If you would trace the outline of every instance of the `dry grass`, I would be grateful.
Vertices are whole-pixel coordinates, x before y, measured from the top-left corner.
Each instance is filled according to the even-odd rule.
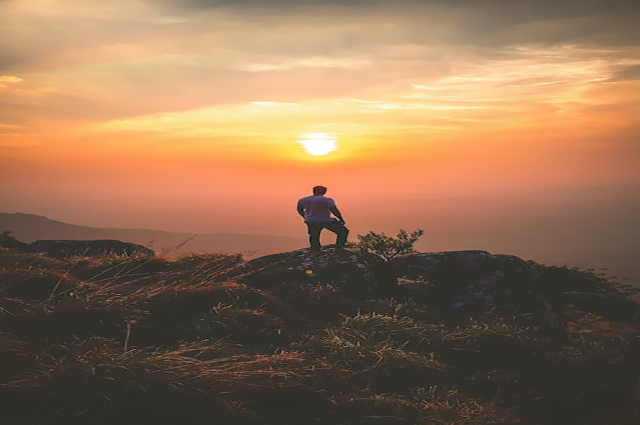
[[[0,249],[0,396],[8,407],[2,412],[10,424],[201,424],[292,425],[457,424],[565,423],[633,425],[639,366],[637,354],[638,323],[613,323],[578,311],[564,314],[568,321],[556,334],[517,325],[513,318],[495,311],[471,319],[448,316],[424,300],[405,297],[352,296],[331,285],[290,282],[266,291],[229,281],[226,277],[243,272],[235,255],[191,255],[173,261],[133,256],[76,257],[59,261]],[[550,297],[559,287],[622,295],[620,288],[595,275],[565,268],[541,269],[542,289]]]
[[[80,342],[51,345],[37,355],[38,365],[33,373],[22,379],[10,379],[5,382],[4,392],[14,403],[10,413],[26,423],[35,418],[47,418],[44,423],[187,423],[206,424],[214,418],[222,423],[245,423],[250,416],[237,407],[245,395],[255,397],[256,392],[283,386],[303,385],[322,386],[336,383],[341,373],[328,363],[306,359],[301,353],[283,352],[270,355],[236,355],[205,360],[192,355],[195,349],[201,352],[205,347],[184,346],[177,350],[136,349],[124,350],[114,341],[97,338],[91,338]],[[22,351],[21,343],[16,341],[9,347],[16,347],[15,351]],[[228,349],[214,344],[209,349],[213,350]]]
[[[89,285],[74,278],[66,273],[55,270],[49,270],[37,268],[25,269],[8,271],[9,270],[0,271],[0,296],[30,299],[44,301],[48,299],[58,297],[68,293],[77,288],[89,286]]]
[[[0,247],[0,269],[15,270],[25,270],[35,268],[58,269],[63,269],[67,264],[65,261],[43,256],[31,254]]]
[[[154,423],[167,424],[185,420],[189,423],[207,423],[207,417],[217,417],[228,423],[240,423],[235,421],[237,414],[229,403],[221,399],[202,382],[201,361],[168,353],[158,353],[133,350],[124,353],[108,341],[93,338],[81,343],[51,346],[45,353],[40,354],[40,365],[35,373],[27,379],[9,382],[6,387],[7,395],[14,400],[10,412],[17,420],[27,422],[46,417],[42,423],[132,423]]]
[[[451,388],[442,391],[437,385],[413,391],[410,395],[386,394],[376,394],[368,397],[352,398],[339,404],[348,420],[342,423],[352,425],[385,424],[455,425],[501,425],[514,424],[522,422],[507,412],[498,408],[492,403],[460,396],[456,390]]]
[[[368,337],[379,339],[390,339],[402,344],[416,347],[427,346],[431,344],[432,339],[441,337],[445,329],[442,325],[427,324],[406,316],[395,316],[373,313],[361,314],[345,318],[342,323],[342,327],[362,332],[368,335]]]
[[[351,372],[351,380],[358,386],[366,383],[372,391],[394,391],[408,386],[429,383],[440,382],[446,374],[447,368],[437,357],[434,353],[421,353],[407,349],[405,345],[396,342],[392,340],[379,340],[363,332],[345,328],[326,330],[310,338],[304,345],[305,349],[316,356]]]

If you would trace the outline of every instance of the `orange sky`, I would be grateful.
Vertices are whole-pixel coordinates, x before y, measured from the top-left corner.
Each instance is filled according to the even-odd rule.
[[[86,0],[0,0],[0,211],[44,214],[58,220],[95,226],[146,227],[195,232],[229,232],[298,235],[304,231],[292,208],[316,184],[328,185],[355,234],[373,230],[395,231],[398,227],[427,229],[431,249],[492,249],[525,255],[593,249],[628,251],[638,248],[640,73],[640,6],[636,0],[586,1],[441,0],[265,1],[179,0],[93,2]],[[308,133],[328,133],[337,139],[338,150],[320,158],[308,155],[299,142]]]

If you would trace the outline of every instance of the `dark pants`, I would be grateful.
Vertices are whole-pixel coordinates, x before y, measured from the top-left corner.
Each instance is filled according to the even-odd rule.
[[[320,242],[320,236],[322,229],[327,229],[336,234],[337,235],[336,242],[336,246],[344,246],[347,240],[349,230],[337,220],[335,220],[328,222],[313,222],[307,223],[311,249],[318,249],[321,247]]]

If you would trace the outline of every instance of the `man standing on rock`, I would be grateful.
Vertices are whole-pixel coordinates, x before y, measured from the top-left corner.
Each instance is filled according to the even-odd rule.
[[[327,188],[323,186],[317,186],[313,188],[313,195],[302,198],[297,202],[297,211],[303,218],[308,227],[308,231],[311,249],[318,250],[321,248],[320,241],[320,236],[322,229],[328,229],[337,235],[336,243],[336,247],[343,247],[346,243],[349,231],[345,226],[345,222],[333,199],[323,195],[327,192]],[[330,217],[332,213],[336,218]]]

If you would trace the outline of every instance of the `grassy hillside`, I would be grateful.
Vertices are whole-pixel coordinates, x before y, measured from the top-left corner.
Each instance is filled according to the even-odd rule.
[[[315,280],[288,280],[264,286],[239,283],[250,270],[235,255],[193,255],[171,260],[154,257],[103,256],[54,259],[0,248],[0,399],[3,403],[1,424],[296,424],[372,425],[376,424],[636,424],[639,369],[638,323],[635,318],[605,318],[569,304],[556,308],[557,328],[529,326],[502,310],[462,313],[443,304],[444,293],[458,289],[453,279],[415,280],[396,290],[363,287],[356,278],[346,282],[351,288]],[[627,289],[585,271],[529,264],[553,286],[544,293],[581,290],[621,298],[628,295]]]

